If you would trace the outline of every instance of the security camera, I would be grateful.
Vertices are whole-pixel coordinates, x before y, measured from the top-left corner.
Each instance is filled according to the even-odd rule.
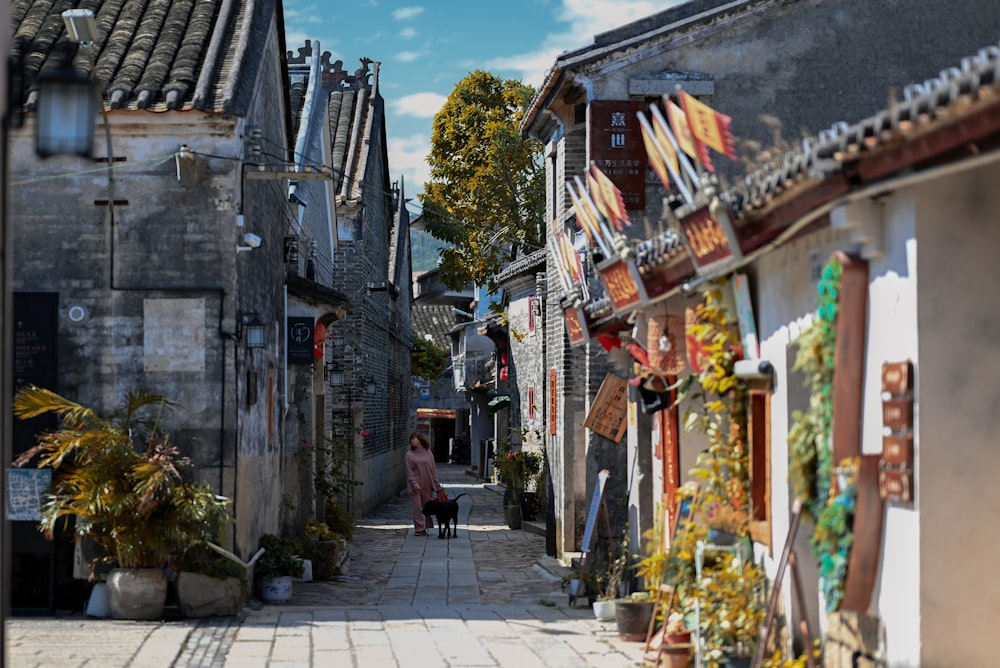
[[[733,372],[736,377],[746,380],[757,380],[770,379],[774,373],[774,369],[772,363],[766,360],[740,360],[735,362]]]
[[[257,248],[261,246],[262,241],[261,237],[253,233],[247,232],[242,237],[243,244],[251,248]]]

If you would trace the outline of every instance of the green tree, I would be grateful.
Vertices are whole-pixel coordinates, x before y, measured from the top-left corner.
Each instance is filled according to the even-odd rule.
[[[431,169],[431,181],[425,184],[421,198],[426,229],[436,238],[449,243],[450,247],[443,249],[439,267],[442,281],[451,289],[461,289],[473,284],[495,288],[493,276],[523,250],[531,251],[541,247],[544,233],[544,172],[540,142],[521,138],[520,125],[535,89],[516,80],[503,80],[490,73],[476,70],[457,83],[443,107],[434,118],[431,151],[427,159]]]
[[[448,351],[436,344],[433,340],[418,335],[414,340],[411,349],[411,374],[433,383],[445,370],[450,362],[450,355]]]

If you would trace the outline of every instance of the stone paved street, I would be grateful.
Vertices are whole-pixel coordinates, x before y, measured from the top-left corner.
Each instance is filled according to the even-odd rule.
[[[567,571],[544,554],[544,537],[528,531],[508,529],[502,518],[502,490],[472,479],[458,466],[440,465],[441,478],[451,498],[461,494],[458,538],[439,541],[436,528],[425,537],[413,536],[408,496],[397,495],[374,516],[359,521],[351,546],[349,574],[334,581],[296,583],[292,601],[281,605],[251,605],[237,617],[178,621],[132,622],[77,617],[12,619],[7,628],[7,665],[15,667],[206,667],[229,668],[323,666],[421,667],[538,666],[590,666],[612,668],[639,664],[642,644],[619,641],[613,623],[597,622],[588,608],[570,607],[562,579]]]

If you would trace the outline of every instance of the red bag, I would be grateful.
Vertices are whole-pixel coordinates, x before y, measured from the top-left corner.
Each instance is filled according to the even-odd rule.
[[[445,491],[443,489],[438,492],[436,499],[438,501],[447,501],[448,497]]]

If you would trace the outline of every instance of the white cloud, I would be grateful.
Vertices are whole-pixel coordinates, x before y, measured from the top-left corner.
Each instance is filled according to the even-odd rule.
[[[567,29],[562,32],[548,34],[538,48],[530,52],[494,59],[486,63],[487,69],[502,69],[521,73],[520,78],[526,83],[536,86],[541,84],[545,74],[553,65],[556,59],[562,52],[582,48],[592,44],[594,35],[607,31],[673,6],[680,4],[687,0],[562,0],[562,7],[556,13],[556,20],[567,25]]]
[[[411,27],[406,27],[399,31],[398,36],[404,39],[412,39],[417,36],[417,32]]]
[[[390,103],[395,114],[424,118],[432,118],[441,108],[447,100],[446,96],[431,92],[422,92],[403,96]]]
[[[423,191],[423,184],[430,180],[430,170],[425,158],[430,151],[430,139],[428,135],[414,134],[401,138],[390,135],[386,138],[389,157],[389,170],[393,179],[398,175],[402,175],[404,180],[405,193],[409,198]]]
[[[398,60],[402,62],[412,62],[420,58],[425,52],[419,51],[401,51],[396,54],[395,57]]]
[[[424,8],[419,6],[413,6],[409,7],[402,7],[395,10],[392,13],[393,18],[397,20],[408,20],[413,18],[420,14],[424,11]]]

